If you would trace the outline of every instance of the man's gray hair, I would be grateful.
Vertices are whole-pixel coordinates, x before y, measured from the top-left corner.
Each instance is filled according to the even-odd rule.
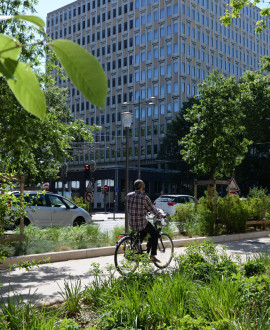
[[[143,181],[139,179],[134,182],[134,186],[135,190],[140,190],[143,185],[144,188],[145,185]]]

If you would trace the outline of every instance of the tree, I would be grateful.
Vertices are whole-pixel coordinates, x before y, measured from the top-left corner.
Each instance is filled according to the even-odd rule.
[[[62,89],[55,87],[48,88],[45,92],[47,104],[47,114],[43,122],[31,114],[26,113],[18,103],[6,84],[2,82],[0,85],[0,101],[2,105],[0,116],[0,148],[1,152],[0,163],[0,170],[8,173],[15,172],[18,174],[25,174],[28,182],[36,183],[54,179],[58,177],[59,168],[64,161],[72,158],[70,152],[72,141],[87,141],[91,142],[93,140],[92,133],[96,128],[85,125],[82,120],[73,121],[70,110],[66,105],[66,92]]]
[[[241,102],[245,117],[242,122],[246,129],[245,136],[253,141],[252,145],[249,146],[249,150],[243,162],[236,171],[237,179],[243,190],[244,194],[247,194],[250,186],[257,186],[270,187],[270,86],[270,80],[269,71],[270,57],[265,57],[262,61],[262,69],[256,72],[248,71],[244,73],[239,83],[240,84]]]
[[[183,148],[181,152],[183,159],[193,166],[193,172],[199,175],[208,175],[210,179],[231,175],[233,171],[241,162],[251,142],[244,136],[245,128],[242,123],[244,116],[239,96],[239,86],[234,77],[227,78],[214,72],[207,77],[199,86],[199,94],[195,97],[199,102],[187,110],[187,114],[183,117],[190,123],[190,131],[181,141]]]
[[[249,5],[255,6],[259,4],[261,2],[258,0],[230,0],[229,4],[227,4],[228,9],[226,10],[224,15],[220,19],[222,23],[226,26],[230,25],[232,21],[233,18],[239,18],[241,15],[241,11],[247,6],[251,6]],[[255,32],[260,33],[267,28],[266,22],[264,18],[270,15],[270,8],[265,8],[260,11],[261,19],[256,22]],[[263,1],[266,3],[269,5],[269,1]]]

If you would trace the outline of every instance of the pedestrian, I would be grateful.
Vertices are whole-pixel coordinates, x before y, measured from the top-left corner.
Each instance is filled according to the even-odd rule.
[[[130,229],[139,232],[140,238],[142,242],[146,235],[150,234],[151,237],[149,241],[150,248],[151,252],[149,260],[158,262],[160,261],[156,258],[159,233],[157,229],[147,220],[147,211],[152,213],[159,218],[166,218],[166,216],[157,210],[153,205],[149,197],[144,193],[145,187],[145,183],[139,179],[134,182],[135,191],[129,193],[126,197],[129,225]]]

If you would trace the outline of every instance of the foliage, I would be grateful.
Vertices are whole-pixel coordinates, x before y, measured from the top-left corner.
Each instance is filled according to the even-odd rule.
[[[58,292],[60,295],[64,300],[65,309],[69,315],[73,315],[79,311],[80,303],[80,301],[83,295],[82,291],[81,280],[79,279],[74,282],[74,284],[70,279],[70,282],[69,282],[65,280],[64,283],[64,287],[62,290],[58,284],[60,291]]]
[[[94,56],[87,52],[84,48],[69,40],[55,40],[49,43],[44,32],[45,24],[40,18],[33,16],[18,15],[14,16],[1,16],[0,20],[22,20],[30,22],[41,28],[41,32],[44,36],[43,40],[37,41],[36,45],[52,49],[55,53],[57,58],[62,66],[66,71],[74,84],[82,94],[94,104],[100,107],[104,106],[105,100],[107,93],[107,80],[103,68]],[[45,98],[38,82],[37,78],[29,65],[20,61],[21,50],[25,47],[25,44],[21,44],[19,40],[14,39],[14,34],[10,37],[1,33],[0,38],[1,43],[0,52],[0,75],[5,77],[10,88],[18,101],[25,109],[39,118],[44,119],[46,114],[46,107]]]
[[[24,228],[25,239],[22,243],[18,242],[11,242],[6,244],[6,249],[9,256],[12,256],[44,253],[54,251],[61,251],[106,246],[113,246],[118,239],[118,234],[124,232],[124,227],[115,227],[113,231],[109,232],[108,231],[102,232],[97,225],[84,225],[73,227],[64,227],[60,228],[52,227],[42,229],[31,225]]]
[[[265,190],[260,190],[256,188],[251,190],[250,196],[261,196],[261,198],[257,197],[250,197],[246,200],[242,200],[234,196],[218,197],[216,201],[216,212],[214,206],[214,200],[209,198],[207,194],[199,199],[196,212],[193,205],[186,204],[178,207],[175,214],[172,218],[176,223],[179,233],[185,233],[189,236],[196,235],[209,235],[225,233],[240,233],[245,232],[245,223],[249,220],[263,220],[269,213],[270,197],[265,194]]]
[[[77,313],[81,313],[85,309],[90,310],[96,315],[94,320],[88,319],[89,329],[181,329],[214,330],[257,329],[268,329],[270,316],[270,258],[268,254],[258,255],[243,265],[239,265],[232,261],[224,249],[220,251],[214,244],[207,240],[201,243],[197,241],[186,248],[184,255],[177,257],[177,264],[171,271],[158,273],[149,270],[130,274],[128,276],[116,278],[113,269],[110,264],[104,272],[99,264],[93,263],[90,272],[94,278],[82,293],[83,299],[76,299]],[[7,302],[0,302],[1,315],[0,320],[3,329],[59,329],[64,330],[85,328],[85,323],[82,327],[76,314],[71,318],[63,317],[63,307],[37,309],[30,299],[26,304],[21,297],[16,297],[13,301],[10,297]],[[247,277],[245,269],[256,270],[256,276]],[[73,300],[77,295],[67,294]],[[264,267],[254,266],[260,264]],[[81,294],[81,289],[76,291]]]
[[[185,231],[190,232],[189,228],[191,227],[195,220],[195,211],[194,204],[193,206],[190,202],[189,204],[179,204],[176,209],[174,216],[172,216],[172,221],[176,222],[177,223],[177,227],[180,233]]]
[[[231,0],[227,6],[228,7],[225,12],[223,16],[219,20],[226,26],[230,25],[232,23],[232,19],[235,18],[240,18],[242,14],[241,11],[244,10],[245,6],[255,6],[259,4],[261,2],[258,0]],[[254,28],[257,34],[261,33],[264,29],[268,28],[267,27],[265,17],[270,15],[270,8],[264,8],[260,11],[261,19],[256,22],[256,27]]]
[[[245,224],[249,216],[249,212],[248,205],[243,201],[236,197],[229,195],[227,195],[223,198],[217,198],[217,219],[218,223],[224,225],[227,233],[238,233],[245,232]]]
[[[3,106],[0,115],[0,138],[1,155],[0,166],[6,172],[10,172],[14,171],[19,174],[24,173],[27,181],[32,183],[43,182],[57,178],[60,165],[66,160],[70,159],[72,156],[69,152],[74,141],[92,141],[92,133],[97,128],[86,125],[82,120],[78,120],[74,121],[66,104],[65,100],[67,95],[66,91],[57,87],[48,88],[45,93],[47,104],[47,117],[42,121],[32,115],[25,112],[16,102],[7,87],[3,82],[0,86],[1,93],[0,99]],[[10,102],[6,102],[8,97]]]
[[[255,276],[253,275],[258,275],[264,273],[266,270],[266,268],[263,262],[258,258],[254,260],[252,260],[252,259],[246,262],[244,266],[245,275],[248,277]]]
[[[234,77],[227,78],[215,72],[211,74],[200,84],[199,95],[195,96],[200,103],[193,105],[191,109],[187,109],[187,113],[184,118],[190,123],[190,131],[181,141],[183,148],[181,152],[183,159],[193,166],[194,173],[201,175],[207,175],[212,179],[213,177],[218,178],[224,175],[230,176],[234,168],[240,164],[247,150],[248,146],[251,142],[243,136],[245,128],[242,124],[244,115],[239,98],[239,86]]]
[[[87,211],[89,211],[89,204],[83,202],[83,197],[75,197],[74,200],[75,204],[80,207],[86,210]]]
[[[270,187],[270,179],[268,170],[270,166],[270,158],[269,145],[270,127],[269,123],[270,113],[270,89],[269,85],[270,81],[269,70],[269,57],[264,57],[261,61],[261,69],[255,72],[250,71],[246,71],[241,78],[239,82],[240,88],[240,97],[245,117],[241,123],[245,126],[245,137],[253,141],[252,145],[250,145],[244,161],[236,170],[237,180],[241,187],[242,194],[248,194],[248,189],[252,186],[257,186]]]

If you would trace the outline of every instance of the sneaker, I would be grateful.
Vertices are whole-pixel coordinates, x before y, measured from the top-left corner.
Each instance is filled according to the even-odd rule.
[[[154,256],[152,254],[150,257],[150,260],[157,263],[161,263],[161,261]]]

